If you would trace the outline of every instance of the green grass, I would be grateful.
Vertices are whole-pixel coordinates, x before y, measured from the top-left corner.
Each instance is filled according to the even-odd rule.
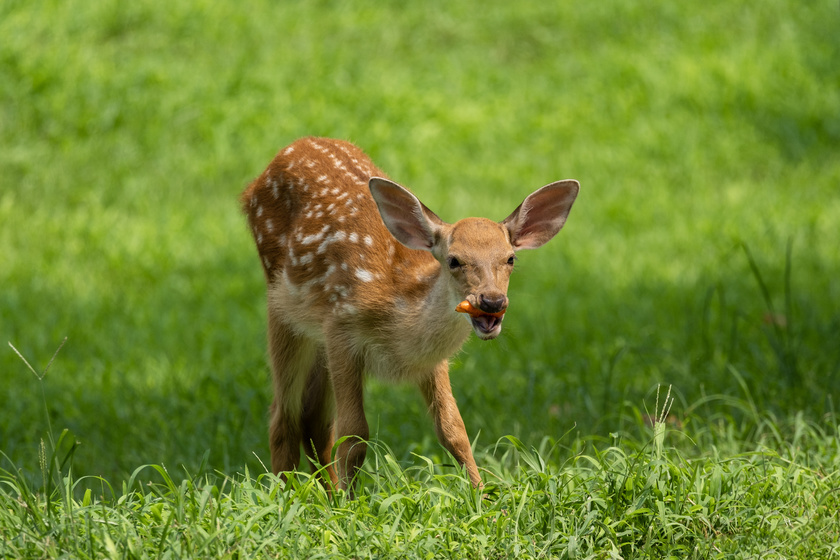
[[[836,3],[773,0],[759,4],[588,3],[249,3],[61,2],[9,0],[0,4],[0,283],[0,469],[0,555],[241,556],[299,550],[301,555],[510,557],[611,557],[837,556],[838,397],[840,393],[840,102]],[[264,281],[236,197],[281,146],[309,133],[350,139],[446,220],[477,214],[501,220],[529,191],[561,177],[581,180],[582,191],[564,231],[550,245],[521,257],[509,292],[512,304],[501,339],[491,343],[471,340],[453,362],[453,388],[486,478],[497,480],[488,500],[479,500],[448,465],[416,389],[370,382],[365,397],[375,443],[361,500],[330,497],[303,477],[300,487],[282,490],[263,470],[267,459],[266,411],[270,396],[264,337]],[[657,451],[649,425],[659,385],[673,387],[667,444]],[[62,469],[41,465],[65,429],[59,460],[79,441]],[[10,341],[41,375],[65,335],[69,338],[40,382],[5,342]]]
[[[360,494],[352,501],[342,492],[330,495],[316,479],[302,474],[286,486],[270,474],[174,473],[159,465],[140,466],[120,488],[100,479],[89,480],[97,490],[81,493],[72,491],[83,481],[68,477],[57,481],[53,494],[35,495],[18,476],[6,473],[0,478],[16,495],[0,512],[0,528],[7,532],[1,548],[6,557],[119,557],[438,558],[756,558],[832,558],[840,553],[839,493],[837,486],[837,425],[809,423],[798,417],[788,426],[762,415],[740,425],[692,418],[699,444],[708,445],[703,457],[687,458],[677,448],[685,433],[669,428],[663,403],[660,423],[641,429],[637,437],[615,437],[613,443],[545,439],[539,449],[529,448],[513,436],[500,441],[485,459],[487,487],[475,491],[464,474],[442,474],[427,458],[420,466],[404,469],[385,446],[374,444]],[[760,443],[757,449],[733,454],[715,448],[715,441],[732,442],[731,426],[749,429]],[[779,436],[780,431],[794,434],[790,440]],[[831,464],[835,469],[827,477],[824,469]],[[160,482],[140,484],[151,476]]]

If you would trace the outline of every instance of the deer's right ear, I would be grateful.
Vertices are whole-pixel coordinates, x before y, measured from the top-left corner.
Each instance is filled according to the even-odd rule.
[[[440,218],[422,204],[419,199],[405,188],[389,180],[377,177],[372,177],[369,182],[369,188],[378,208],[379,212],[386,227],[397,240],[408,248],[430,251],[436,242],[438,229],[445,224]]]
[[[579,191],[580,185],[576,180],[563,180],[544,186],[528,196],[518,208],[501,223],[509,229],[512,244],[515,250],[536,248],[542,246],[558,233],[565,223],[569,213]]]

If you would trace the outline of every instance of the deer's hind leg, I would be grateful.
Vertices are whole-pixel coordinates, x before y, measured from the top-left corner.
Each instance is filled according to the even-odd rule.
[[[336,454],[336,462],[339,488],[352,491],[353,482],[365,459],[369,432],[369,428],[364,411],[363,376],[364,367],[362,358],[356,354],[351,344],[340,334],[327,338],[327,360],[336,407],[335,432],[337,438],[348,437],[339,444]]]
[[[309,372],[303,396],[302,426],[303,446],[314,472],[321,467],[326,467],[326,476],[334,485],[338,481],[332,461],[331,453],[334,443],[334,437],[335,399],[327,366],[327,360],[323,345],[318,349],[314,363]]]
[[[300,459],[300,448],[303,432],[302,422],[303,410],[303,398],[309,372],[314,368],[317,355],[317,343],[296,331],[290,326],[282,321],[277,311],[269,309],[268,318],[268,339],[269,355],[273,381],[274,397],[270,410],[269,436],[272,470],[275,474],[293,471],[298,467]]]

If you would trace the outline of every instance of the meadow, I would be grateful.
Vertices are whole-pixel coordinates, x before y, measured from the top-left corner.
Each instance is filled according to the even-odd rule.
[[[840,554],[840,196],[840,8],[835,1],[687,4],[656,2],[547,3],[403,2],[206,2],[7,0],[0,4],[0,492],[0,557],[316,558],[833,558]],[[416,389],[369,381],[365,399],[373,440],[357,501],[326,491],[304,473],[286,487],[268,472],[267,409],[271,396],[265,346],[264,280],[236,197],[282,147],[307,134],[351,140],[447,221],[474,214],[502,220],[531,190],[558,179],[577,178],[582,191],[560,236],[538,251],[520,253],[503,334],[493,343],[471,339],[453,360],[451,382],[488,487],[474,490],[439,444]]]

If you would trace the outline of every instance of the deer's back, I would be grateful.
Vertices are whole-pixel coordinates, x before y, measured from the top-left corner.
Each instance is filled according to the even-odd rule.
[[[422,295],[439,265],[429,253],[408,249],[397,242],[384,226],[368,187],[370,176],[386,177],[362,151],[348,142],[315,138],[303,138],[281,151],[267,168],[242,194],[242,203],[255,239],[269,286],[270,304],[285,311],[292,323],[307,325],[311,334],[317,335],[325,318],[331,317],[376,322],[377,316]]]

